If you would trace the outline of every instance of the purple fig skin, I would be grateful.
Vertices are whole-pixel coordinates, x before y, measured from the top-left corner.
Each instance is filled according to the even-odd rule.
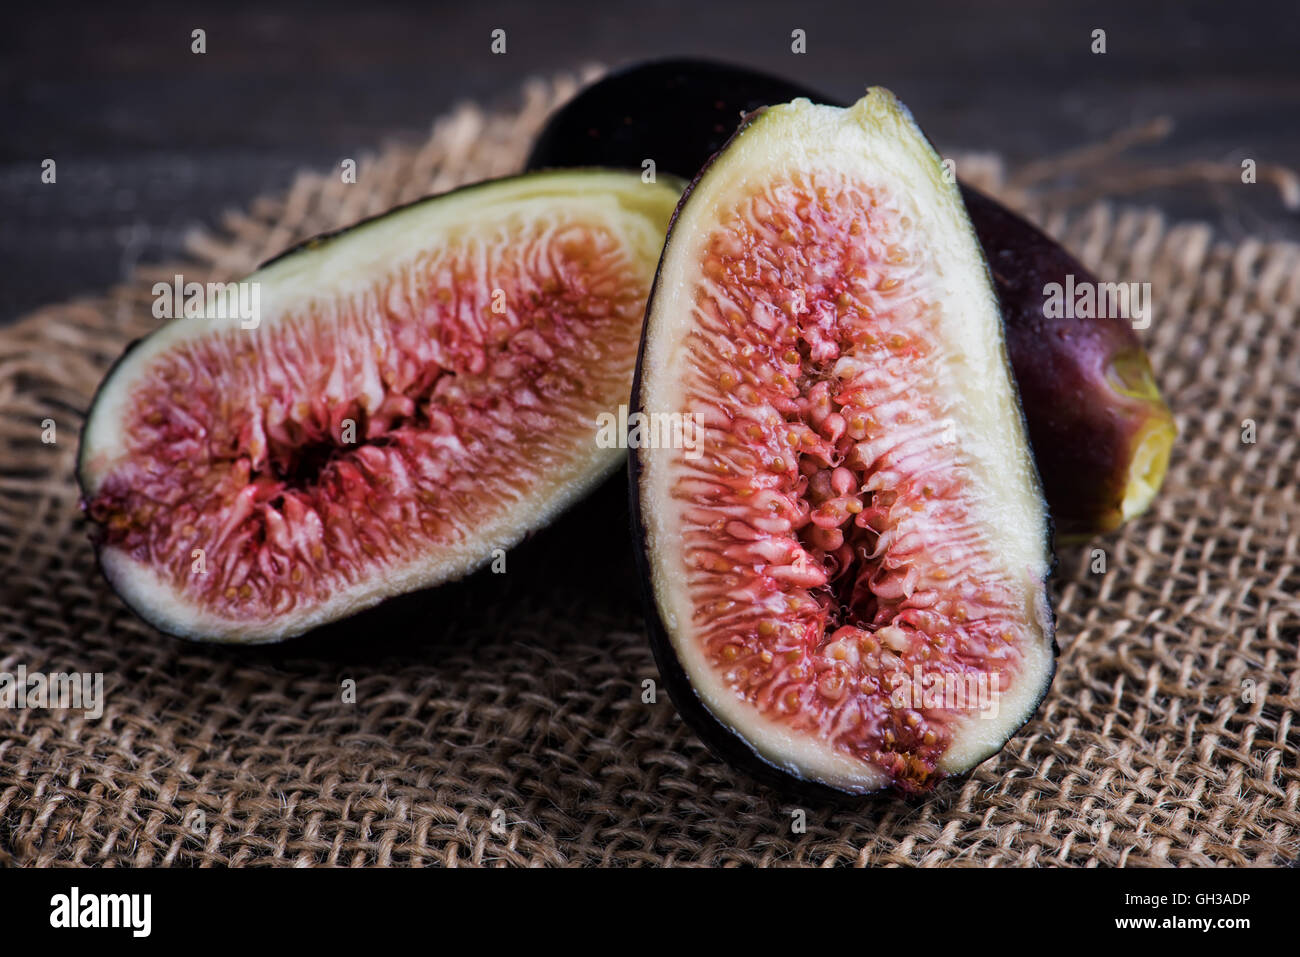
[[[1065,539],[1112,531],[1149,505],[1163,477],[1176,430],[1173,419],[1156,386],[1146,354],[1130,320],[1116,317],[1077,317],[1070,311],[1047,317],[1048,284],[1063,284],[1070,275],[1075,287],[1098,280],[1073,256],[1033,225],[977,191],[962,186],[963,198],[985,252],[1001,304],[1008,347],[1040,474],[1059,537]]]
[[[1034,226],[991,199],[962,184],[963,199],[987,259],[1003,309],[1005,336],[1046,498],[1060,540],[1071,540],[1111,531],[1145,509],[1160,487],[1176,431],[1171,413],[1159,395],[1142,343],[1127,320],[1103,318],[1048,318],[1044,311],[1048,283],[1097,281],[1072,255]],[[622,69],[584,90],[551,118],[536,140],[526,169],[596,165],[640,169],[645,159],[654,159],[659,171],[692,180],[734,132],[742,116],[767,105],[803,97],[818,103],[845,105],[790,81],[722,63],[692,60],[665,60]]]

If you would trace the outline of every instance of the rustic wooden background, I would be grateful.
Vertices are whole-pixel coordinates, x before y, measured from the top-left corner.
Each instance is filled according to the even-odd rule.
[[[731,2],[464,2],[409,5],[371,0],[363,3],[31,4],[9,12],[0,38],[3,126],[0,148],[1,323],[44,303],[103,288],[124,275],[135,261],[175,255],[186,230],[287,184],[300,167],[329,168],[392,137],[420,139],[435,116],[462,100],[507,102],[525,78],[599,61],[612,66],[669,54],[712,56],[782,74],[846,98],[873,82],[891,87],[908,103],[941,150],[998,150],[1014,163],[1059,153],[1163,114],[1177,123],[1168,139],[1139,153],[1154,163],[1206,161],[1239,168],[1243,157],[1300,168],[1300,6],[1293,0],[1275,3],[988,2]],[[1284,212],[1275,192],[1259,186],[1170,189],[1141,196],[1179,216],[1208,217],[1228,233],[1300,237],[1300,217]],[[491,55],[489,36],[495,27],[507,30],[507,54]],[[47,156],[57,161],[57,184],[40,183],[40,163]],[[1090,33],[1107,30],[1107,55],[1090,53]],[[207,54],[191,54],[191,30],[206,30]],[[791,53],[790,33],[806,30],[807,54]]]

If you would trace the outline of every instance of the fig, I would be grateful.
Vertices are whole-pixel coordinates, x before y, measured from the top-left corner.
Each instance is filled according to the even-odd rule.
[[[922,792],[992,756],[1031,717],[1052,681],[1057,651],[1047,585],[1052,562],[1049,522],[1006,354],[996,293],[957,188],[908,113],[887,90],[876,88],[847,110],[798,100],[753,114],[688,188],[674,216],[651,294],[633,393],[634,408],[659,436],[677,416],[696,424],[694,443],[637,443],[630,459],[632,511],[648,588],[650,628],[656,659],[680,713],[716,752],[761,778],[823,793]]]
[[[1024,401],[1030,436],[1057,533],[1073,538],[1109,531],[1145,510],[1159,490],[1176,433],[1172,416],[1157,388],[1146,353],[1130,322],[1113,318],[1068,318],[1046,315],[1047,288],[1096,286],[1097,280],[1060,245],[992,199],[963,184],[962,196],[993,273],[1001,305],[1010,360]],[[652,158],[658,171],[691,179],[733,132],[740,117],[766,105],[804,98],[820,104],[843,105],[804,87],[769,75],[710,61],[666,60],[626,69],[589,86],[553,116],[538,137],[526,167],[532,169],[592,165],[638,168]]]
[[[258,644],[298,635],[397,595],[464,576],[549,521],[620,466],[626,451],[598,440],[598,420],[627,402],[649,286],[681,183],[646,184],[629,172],[589,170],[532,174],[475,185],[423,200],[293,248],[237,285],[240,310],[218,290],[185,287],[185,313],[133,345],[111,370],[94,397],[83,431],[77,469],[102,571],[130,608],[162,631],[187,638]]]
[[[1129,319],[1061,308],[1048,317],[1049,288],[1059,287],[1064,298],[1070,289],[1102,289],[1104,285],[1066,250],[1032,224],[980,192],[963,187],[963,197],[982,244],[999,294],[1010,356],[1028,422],[1031,441],[1058,535],[1065,541],[1112,530],[1146,510],[1161,486],[1177,431],[1172,415],[1157,387],[1147,355]]]

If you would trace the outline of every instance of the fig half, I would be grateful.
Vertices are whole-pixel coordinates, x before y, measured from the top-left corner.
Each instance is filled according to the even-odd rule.
[[[1071,538],[1110,531],[1144,511],[1160,489],[1176,432],[1172,415],[1160,395],[1141,341],[1128,320],[1070,312],[1062,316],[1047,316],[1048,287],[1100,289],[1097,280],[1061,245],[992,199],[964,185],[961,190],[971,220],[991,266],[1002,308],[1010,359],[1021,392],[1032,445],[1057,532]],[[538,137],[528,161],[528,169],[596,165],[637,169],[652,158],[659,172],[692,178],[734,131],[739,117],[767,105],[802,98],[838,106],[837,102],[782,78],[713,61],[670,59],[636,66],[613,74],[586,88],[552,117]]]
[[[598,417],[626,404],[649,286],[680,183],[645,184],[637,174],[604,170],[529,175],[477,185],[424,200],[298,247],[247,277],[234,298],[208,288],[179,289],[185,312],[128,350],[99,387],[84,427],[77,471],[104,574],[132,609],[164,632],[191,638],[247,643],[277,641],[356,612],[388,597],[460,577],[549,522],[620,465],[625,451],[598,439]]]
[[[698,428],[693,443],[640,443],[630,462],[634,520],[646,567],[655,655],[679,710],[710,746],[758,776],[843,792],[924,791],[992,756],[1033,713],[1053,679],[1057,649],[1046,585],[1052,559],[1048,518],[1008,363],[995,291],[957,187],[945,180],[939,159],[893,94],[875,87],[848,110],[797,100],[752,115],[685,193],[672,222],[651,297],[632,400],[653,433],[670,436],[675,416]]]

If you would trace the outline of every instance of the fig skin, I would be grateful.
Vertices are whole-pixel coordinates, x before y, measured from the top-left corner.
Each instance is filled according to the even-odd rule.
[[[1141,342],[1127,321],[1111,318],[1049,318],[1044,315],[1046,284],[1097,281],[1067,250],[1029,223],[990,198],[961,183],[963,199],[991,269],[1002,310],[1007,345],[1049,507],[1059,538],[1066,542],[1113,530],[1145,509],[1159,489],[1176,432],[1172,415],[1161,397]],[[722,63],[674,58],[620,70],[584,90],[555,114],[538,137],[525,168],[530,170],[595,165],[641,169],[645,159],[654,159],[656,171],[692,179],[733,134],[741,117],[771,104],[802,98],[829,105],[845,105],[793,82]]]
[[[1041,477],[1059,535],[1064,541],[1113,530],[1145,508],[1158,488],[1176,432],[1173,419],[1156,386],[1146,354],[1129,320],[1113,317],[1046,316],[1044,288],[1072,274],[1075,286],[1099,281],[1065,249],[1027,221],[976,190],[962,186],[963,199],[979,234],[1000,300],[1009,349]],[[1142,481],[1149,483],[1149,494],[1137,504],[1125,500],[1133,494],[1143,495]],[[1137,475],[1145,468],[1153,478]]]
[[[679,715],[713,755],[756,782],[789,799],[834,808],[865,808],[880,802],[899,800],[918,804],[932,795],[938,783],[964,780],[982,764],[1002,753],[1003,748],[1036,713],[1049,693],[1059,668],[1060,645],[1057,639],[1055,614],[1048,586],[1058,564],[1052,547],[1054,524],[1040,478],[1034,484],[1043,512],[1045,528],[1042,545],[1045,562],[1040,605],[1034,610],[1042,622],[1050,656],[1046,673],[1021,725],[1010,729],[997,748],[960,771],[949,772],[925,787],[915,788],[896,783],[878,790],[850,790],[806,776],[793,767],[773,762],[709,707],[693,683],[675,649],[669,623],[665,620],[654,588],[654,561],[643,511],[644,450],[631,449],[628,458],[628,497],[635,559],[640,578],[647,633],[659,675]],[[691,178],[670,220],[666,244],[652,286],[637,359],[630,409],[637,413],[647,413],[644,390],[647,348],[652,326],[650,317],[664,281],[668,246],[688,201],[729,145],[760,119],[766,108],[761,106],[745,114],[734,131]],[[1017,403],[1015,412],[1022,430],[1029,432],[1024,410]],[[1026,461],[1028,472],[1037,473],[1037,463]]]

